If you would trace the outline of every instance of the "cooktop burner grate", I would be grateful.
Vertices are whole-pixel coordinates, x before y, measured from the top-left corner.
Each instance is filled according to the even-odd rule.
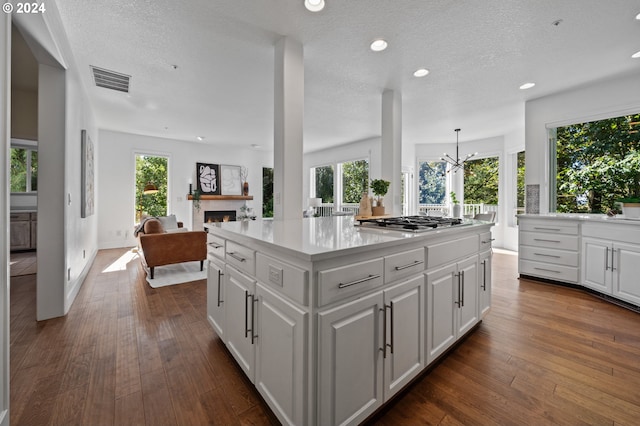
[[[375,227],[382,227],[392,229],[416,232],[429,230],[434,228],[454,226],[463,224],[462,219],[456,218],[421,216],[402,216],[400,217],[377,218],[365,219],[356,219],[359,223],[358,226]]]

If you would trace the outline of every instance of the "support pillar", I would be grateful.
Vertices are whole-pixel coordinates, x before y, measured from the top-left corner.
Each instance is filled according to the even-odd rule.
[[[391,182],[388,193],[385,197],[386,207],[386,212],[399,217],[402,213],[402,187],[401,183],[402,171],[402,103],[401,94],[393,90],[385,89],[382,95],[382,109],[381,150],[381,178]]]

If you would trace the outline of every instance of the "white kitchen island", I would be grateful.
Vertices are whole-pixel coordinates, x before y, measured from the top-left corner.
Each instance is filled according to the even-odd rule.
[[[282,424],[313,425],[359,424],[377,410],[478,323],[490,307],[491,283],[491,223],[478,221],[417,233],[355,227],[353,217],[328,217],[281,221],[242,221],[208,225],[208,321]]]

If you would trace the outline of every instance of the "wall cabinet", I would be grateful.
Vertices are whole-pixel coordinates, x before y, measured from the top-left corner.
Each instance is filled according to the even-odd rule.
[[[461,336],[472,328],[478,321],[478,258],[475,256],[467,260],[445,266],[426,274],[428,309],[427,328],[427,362],[431,362],[443,353]]]

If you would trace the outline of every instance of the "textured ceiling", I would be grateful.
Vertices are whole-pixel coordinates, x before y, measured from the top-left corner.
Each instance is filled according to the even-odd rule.
[[[304,9],[302,0],[154,0],[57,0],[58,7],[77,63],[83,76],[100,128],[193,141],[200,134],[208,144],[273,146],[273,86],[274,44],[282,36],[289,36],[303,43],[305,60],[304,150],[311,151],[380,135],[381,94],[386,87],[402,93],[403,143],[453,142],[454,128],[461,127],[460,141],[497,136],[523,126],[523,101],[625,73],[640,73],[640,59],[633,60],[630,55],[640,50],[640,3],[636,0],[326,0],[326,10],[315,14]],[[90,64],[131,75],[131,92],[124,94],[92,86]],[[378,36],[389,41],[389,48],[380,54],[369,51],[368,44]],[[432,72],[421,80],[411,75],[417,68],[426,67]],[[524,92],[517,88],[527,81],[537,82],[534,88]],[[560,26],[551,24],[561,18]]]

